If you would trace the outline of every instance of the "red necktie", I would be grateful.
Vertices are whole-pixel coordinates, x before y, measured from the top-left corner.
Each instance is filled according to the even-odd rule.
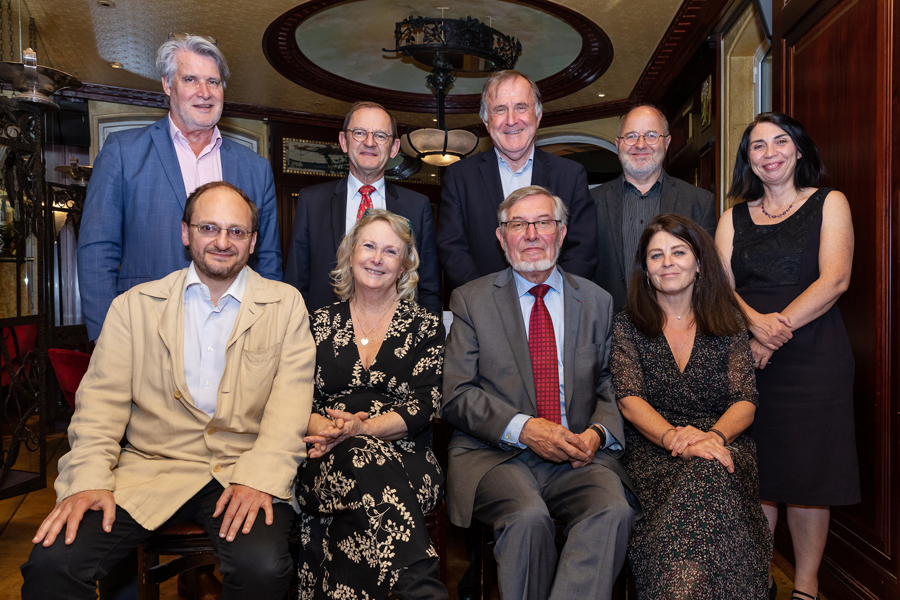
[[[529,293],[536,297],[530,316],[528,341],[534,376],[537,404],[537,417],[561,424],[560,395],[557,350],[552,320],[543,298],[551,288],[547,284],[533,286]]]
[[[364,214],[367,209],[373,208],[373,202],[370,194],[375,191],[376,188],[370,185],[364,185],[358,190],[362,197],[357,214],[357,220],[359,220]]]

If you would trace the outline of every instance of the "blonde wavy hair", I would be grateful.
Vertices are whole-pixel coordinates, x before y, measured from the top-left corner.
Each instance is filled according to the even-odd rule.
[[[355,282],[352,274],[351,263],[362,229],[376,220],[385,221],[405,245],[405,252],[402,261],[403,272],[396,284],[397,291],[401,300],[416,300],[417,286],[419,278],[417,271],[420,262],[410,220],[383,209],[369,209],[346,235],[340,245],[337,254],[336,266],[331,275],[335,292],[342,301],[350,300],[355,294]]]

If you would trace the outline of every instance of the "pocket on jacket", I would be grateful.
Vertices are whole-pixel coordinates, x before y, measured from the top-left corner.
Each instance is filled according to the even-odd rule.
[[[242,394],[245,398],[262,398],[267,399],[270,393],[275,374],[280,363],[281,351],[281,342],[274,346],[261,350],[244,350],[242,358],[240,387]]]

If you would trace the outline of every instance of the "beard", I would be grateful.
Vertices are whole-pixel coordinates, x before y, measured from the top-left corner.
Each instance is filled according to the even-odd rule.
[[[535,261],[513,261],[510,256],[508,251],[505,251],[505,256],[507,261],[517,273],[527,273],[547,271],[555,267],[560,251],[558,247],[552,258],[548,258]]]
[[[213,281],[225,281],[235,278],[247,263],[247,259],[241,260],[237,252],[233,247],[229,252],[236,258],[235,262],[228,264],[220,264],[205,260],[207,253],[205,249],[198,249],[191,246],[190,253],[196,270],[201,274]]]
[[[636,164],[633,156],[626,154],[620,155],[620,160],[624,172],[628,175],[636,179],[642,179],[656,172],[661,168],[663,156],[657,157],[652,154],[649,155],[647,160],[640,163]]]

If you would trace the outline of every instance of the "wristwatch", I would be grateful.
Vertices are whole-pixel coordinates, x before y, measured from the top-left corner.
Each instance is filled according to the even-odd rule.
[[[590,426],[591,430],[595,431],[598,435],[600,439],[600,444],[598,450],[603,449],[606,445],[606,436],[605,432],[602,427],[595,424]]]

